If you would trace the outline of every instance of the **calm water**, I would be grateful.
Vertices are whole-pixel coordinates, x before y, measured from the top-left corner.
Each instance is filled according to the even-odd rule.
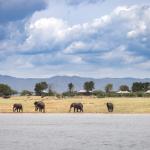
[[[93,114],[0,114],[0,150],[150,150],[150,115],[115,115]]]

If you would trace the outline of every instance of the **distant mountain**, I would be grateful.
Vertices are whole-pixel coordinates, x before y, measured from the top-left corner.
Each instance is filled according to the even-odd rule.
[[[84,89],[83,88],[83,86],[84,82],[89,81],[94,81],[95,85],[95,89],[105,90],[104,89],[106,84],[111,83],[113,84],[113,88],[114,90],[118,90],[119,86],[123,84],[125,84],[131,87],[133,82],[150,82],[150,78],[139,79],[137,78],[103,78],[97,79],[93,78],[89,78],[74,76],[56,76],[48,78],[18,78],[9,76],[1,75],[0,76],[0,83],[8,84],[10,86],[17,91],[28,90],[34,91],[34,87],[37,82],[45,81],[52,86],[52,87],[55,91],[60,92],[67,91],[68,86],[67,88],[68,83],[72,82],[75,86],[76,90]]]

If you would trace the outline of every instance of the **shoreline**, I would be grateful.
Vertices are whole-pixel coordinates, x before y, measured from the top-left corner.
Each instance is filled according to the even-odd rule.
[[[54,114],[59,115],[65,115],[63,114],[72,115],[89,115],[87,114],[94,115],[150,115],[150,113],[87,113],[89,112],[83,113],[75,113],[71,112],[73,113],[68,113],[54,112],[55,113],[51,112],[43,113],[26,112],[20,113],[6,112],[0,112],[0,115],[5,114],[10,114],[14,115],[12,114],[17,115],[15,114],[19,115],[23,114],[21,115],[26,114],[31,115],[35,114],[36,115],[41,114],[43,115],[46,114],[44,115],[49,114],[52,115],[50,114],[54,115],[52,114],[56,115]]]

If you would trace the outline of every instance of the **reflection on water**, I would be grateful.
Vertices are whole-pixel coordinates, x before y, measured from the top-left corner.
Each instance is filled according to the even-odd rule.
[[[120,115],[90,114],[0,114],[0,150],[150,150],[150,115]]]

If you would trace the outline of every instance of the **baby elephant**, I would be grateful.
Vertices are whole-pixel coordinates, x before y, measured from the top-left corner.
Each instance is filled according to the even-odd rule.
[[[23,112],[23,108],[22,104],[14,104],[13,107],[13,112]]]
[[[108,102],[106,103],[107,107],[107,108],[109,112],[113,112],[114,107],[112,103]]]

